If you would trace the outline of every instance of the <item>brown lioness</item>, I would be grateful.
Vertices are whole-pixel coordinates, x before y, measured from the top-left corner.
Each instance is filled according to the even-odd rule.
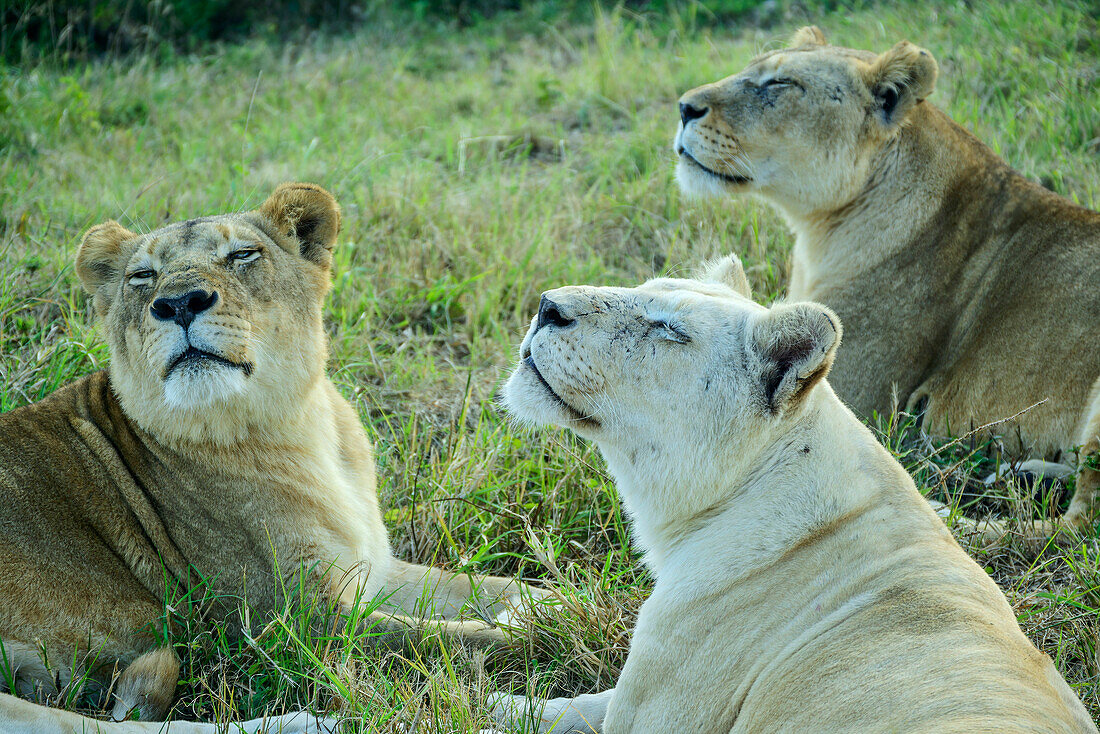
[[[633,525],[634,537],[656,582],[637,619],[625,665],[612,691],[542,702],[504,695],[496,699],[494,718],[508,729],[566,734],[801,734],[897,732],[1096,733],[1084,707],[1052,663],[1021,631],[1013,611],[992,579],[960,547],[902,467],[838,399],[825,378],[842,339],[840,322],[830,309],[810,302],[763,307],[752,302],[740,264],[731,257],[718,263],[700,280],[658,278],[635,288],[567,287],[546,292],[520,350],[521,361],[504,388],[505,405],[522,422],[568,428],[599,445]]]
[[[331,281],[332,251],[340,225],[340,210],[331,194],[312,184],[283,184],[256,211],[200,218],[139,235],[110,220],[87,231],[77,257],[75,270],[91,298],[111,353],[110,368],[69,384],[42,401],[0,416],[0,640],[15,676],[16,693],[69,680],[64,662],[94,657],[85,672],[103,678],[117,664],[127,666],[115,686],[114,716],[160,720],[173,701],[179,666],[171,648],[159,647],[150,625],[163,614],[166,579],[185,586],[198,573],[220,594],[246,599],[255,611],[278,609],[284,582],[305,569],[341,608],[385,594],[387,614],[374,612],[382,624],[401,629],[425,608],[442,618],[432,624],[448,633],[484,640],[504,639],[494,623],[460,619],[468,601],[479,594],[490,615],[508,614],[520,600],[521,585],[506,578],[470,578],[393,559],[376,497],[372,448],[354,410],[325,375],[327,348],[321,309]],[[0,698],[0,731],[32,733],[164,731],[164,724],[102,723],[5,695]],[[313,731],[330,725],[305,714],[240,724],[244,731]],[[215,725],[172,722],[171,733],[216,732]]]
[[[1018,420],[1026,448],[1053,459],[1084,446],[1076,493],[1063,521],[1070,529],[1088,526],[1098,510],[1100,474],[1094,467],[1100,429],[1100,351],[1095,344],[1100,305],[1100,216],[1028,181],[926,99],[934,88],[938,65],[927,51],[903,41],[882,55],[829,45],[816,27],[798,31],[789,48],[759,55],[742,73],[688,92],[680,99],[681,125],[676,141],[678,182],[686,191],[724,195],[752,192],[777,209],[795,233],[789,298],[824,302],[846,322],[850,336],[831,376],[836,392],[861,416],[890,411],[896,399],[909,412],[923,412],[925,430],[940,435],[1007,418],[1045,400]],[[1045,534],[1055,529],[1046,523],[1033,530]],[[1003,430],[1011,439],[1016,426]]]

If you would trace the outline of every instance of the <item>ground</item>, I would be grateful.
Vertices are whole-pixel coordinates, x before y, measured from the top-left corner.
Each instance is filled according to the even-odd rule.
[[[756,294],[768,300],[784,293],[790,236],[778,217],[752,199],[696,202],[681,198],[672,179],[677,97],[688,88],[737,72],[756,52],[782,44],[799,25],[815,22],[835,43],[883,51],[904,37],[932,51],[942,70],[934,100],[1028,176],[1090,208],[1100,208],[1100,30],[1095,6],[1058,3],[935,2],[811,12],[798,8],[717,21],[694,4],[675,14],[593,11],[587,20],[561,22],[543,5],[461,29],[394,16],[338,36],[320,35],[289,44],[255,40],[186,57],[165,52],[70,65],[5,67],[0,91],[0,411],[37,400],[65,382],[104,365],[108,355],[71,269],[82,230],[109,217],[138,230],[185,218],[255,206],[284,179],[320,182],[341,200],[345,215],[327,316],[332,342],[331,376],[354,403],[378,447],[380,484],[395,552],[405,559],[544,580],[562,592],[564,611],[541,620],[514,649],[482,652],[435,640],[383,656],[358,642],[316,636],[308,597],[273,619],[254,620],[252,637],[230,641],[202,619],[200,599],[174,600],[175,642],[186,666],[176,715],[220,720],[307,705],[358,717],[364,729],[466,732],[485,722],[485,695],[495,687],[555,694],[591,691],[611,685],[625,659],[630,626],[650,582],[629,545],[629,530],[597,451],[562,432],[529,433],[510,426],[493,399],[542,290],[570,283],[633,284],[656,274],[685,272],[703,259],[732,251],[744,258]],[[994,549],[973,552],[1006,592],[1025,631],[1050,655],[1092,712],[1100,717],[1100,572],[1096,537],[1038,552],[1010,539]],[[902,417],[877,420],[876,428],[929,495],[969,493],[996,462],[996,441],[985,432],[948,444],[917,435]],[[1043,508],[1032,502],[982,502],[1020,516]],[[61,703],[88,706],[75,690]]]

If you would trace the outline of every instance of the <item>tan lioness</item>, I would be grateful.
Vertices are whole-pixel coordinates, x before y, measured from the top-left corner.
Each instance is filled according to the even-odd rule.
[[[596,443],[607,461],[656,584],[640,612],[626,663],[613,691],[545,702],[506,696],[498,699],[494,715],[502,726],[528,731],[686,734],[846,732],[1097,732],[1085,709],[1049,659],[1027,640],[998,586],[960,547],[899,464],[839,399],[825,379],[841,339],[841,323],[831,310],[814,303],[796,303],[766,308],[752,302],[738,261],[727,258],[700,280],[656,279],[636,288],[567,287],[547,292],[521,347],[521,361],[503,390],[507,407],[520,421],[566,427]]]
[[[201,575],[219,595],[246,600],[255,611],[274,610],[283,602],[280,590],[304,569],[342,608],[386,594],[384,625],[415,625],[425,609],[443,619],[433,624],[448,633],[484,640],[504,639],[491,617],[512,611],[522,588],[509,578],[470,578],[393,559],[378,505],[371,445],[355,412],[324,373],[328,347],[321,317],[341,215],[334,198],[312,184],[284,184],[257,211],[200,218],[138,235],[112,221],[92,228],[83,238],[75,268],[90,296],[110,349],[110,368],[67,385],[41,402],[0,415],[0,637],[18,692],[69,681],[75,657],[92,677],[107,681],[116,664],[126,667],[115,686],[114,716],[161,720],[174,699],[179,664],[170,648],[159,647],[151,624],[164,613],[165,588],[175,582],[185,589]],[[0,731],[51,734],[58,732],[159,732],[164,724],[103,723],[0,695]],[[330,726],[304,714],[242,724],[243,731],[311,731]],[[459,619],[479,593],[490,620]],[[214,725],[172,722],[171,733],[217,732]]]
[[[851,334],[831,376],[835,389],[858,414],[889,413],[896,399],[909,412],[923,412],[925,428],[934,434],[956,433],[1010,417],[1041,401],[1018,421],[1026,448],[1052,459],[1084,446],[1076,493],[1063,522],[1072,529],[1088,526],[1100,506],[1100,473],[1093,468],[1100,430],[1100,348],[1095,344],[1100,307],[1100,216],[1029,182],[925,98],[933,92],[938,66],[928,52],[904,41],[881,55],[828,45],[818,28],[803,28],[789,47],[758,56],[742,73],[688,92],[680,99],[681,125],[676,141],[679,183],[686,191],[722,195],[753,193],[776,208],[796,234],[788,298],[822,302],[837,311]],[[999,428],[1012,446],[1017,427],[1011,423]],[[1055,528],[1045,524],[1034,530],[1046,534]]]

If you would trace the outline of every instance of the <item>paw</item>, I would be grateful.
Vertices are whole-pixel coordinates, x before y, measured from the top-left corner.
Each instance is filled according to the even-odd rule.
[[[533,732],[542,732],[551,730],[541,717],[544,702],[536,699],[530,699],[526,696],[497,693],[490,695],[487,701],[491,711],[491,718],[502,730],[512,732],[528,731]]]
[[[267,717],[237,724],[238,730],[252,734],[337,734],[339,730],[339,720],[335,718],[318,716],[307,711],[299,711],[294,713],[273,717]],[[235,731],[231,725],[230,731]]]
[[[1067,477],[1074,473],[1073,468],[1063,464],[1039,460],[1030,460],[1014,464],[1006,462],[1002,463],[996,472],[990,474],[982,480],[984,484],[989,485],[995,483],[999,478],[1007,476],[1014,476],[1024,485],[1030,487],[1041,481],[1047,483]]]
[[[587,716],[575,704],[584,698],[533,699],[525,696],[497,693],[490,696],[487,701],[491,709],[491,717],[499,728],[507,732],[532,732],[555,734],[593,734],[600,731],[603,718],[603,707],[598,711],[589,712]]]
[[[495,723],[508,727],[517,727],[521,725],[525,713],[529,707],[528,697],[501,693],[494,693],[489,696],[487,700],[491,713],[491,717]]]
[[[510,607],[498,613],[494,618],[494,624],[499,627],[507,629],[521,629],[523,625],[521,620],[522,616],[521,612],[513,607]]]

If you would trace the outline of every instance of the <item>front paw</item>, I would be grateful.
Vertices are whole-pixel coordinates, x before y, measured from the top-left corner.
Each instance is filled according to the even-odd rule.
[[[252,732],[256,734],[337,734],[340,724],[340,720],[330,717],[323,717],[315,715],[307,711],[299,711],[294,713],[273,717],[267,717],[229,725],[229,731]]]
[[[491,708],[491,717],[498,728],[506,732],[527,732],[543,734],[598,734],[601,730],[604,707],[585,713],[585,707],[576,705],[580,700],[601,698],[603,696],[583,696],[576,699],[566,697],[547,700],[502,693],[490,694],[487,702]]]
[[[507,694],[498,692],[490,695],[486,702],[490,708],[490,715],[494,723],[505,731],[543,731],[542,727],[538,725],[534,708],[536,703],[543,703],[524,696]],[[537,728],[530,728],[534,721]]]

